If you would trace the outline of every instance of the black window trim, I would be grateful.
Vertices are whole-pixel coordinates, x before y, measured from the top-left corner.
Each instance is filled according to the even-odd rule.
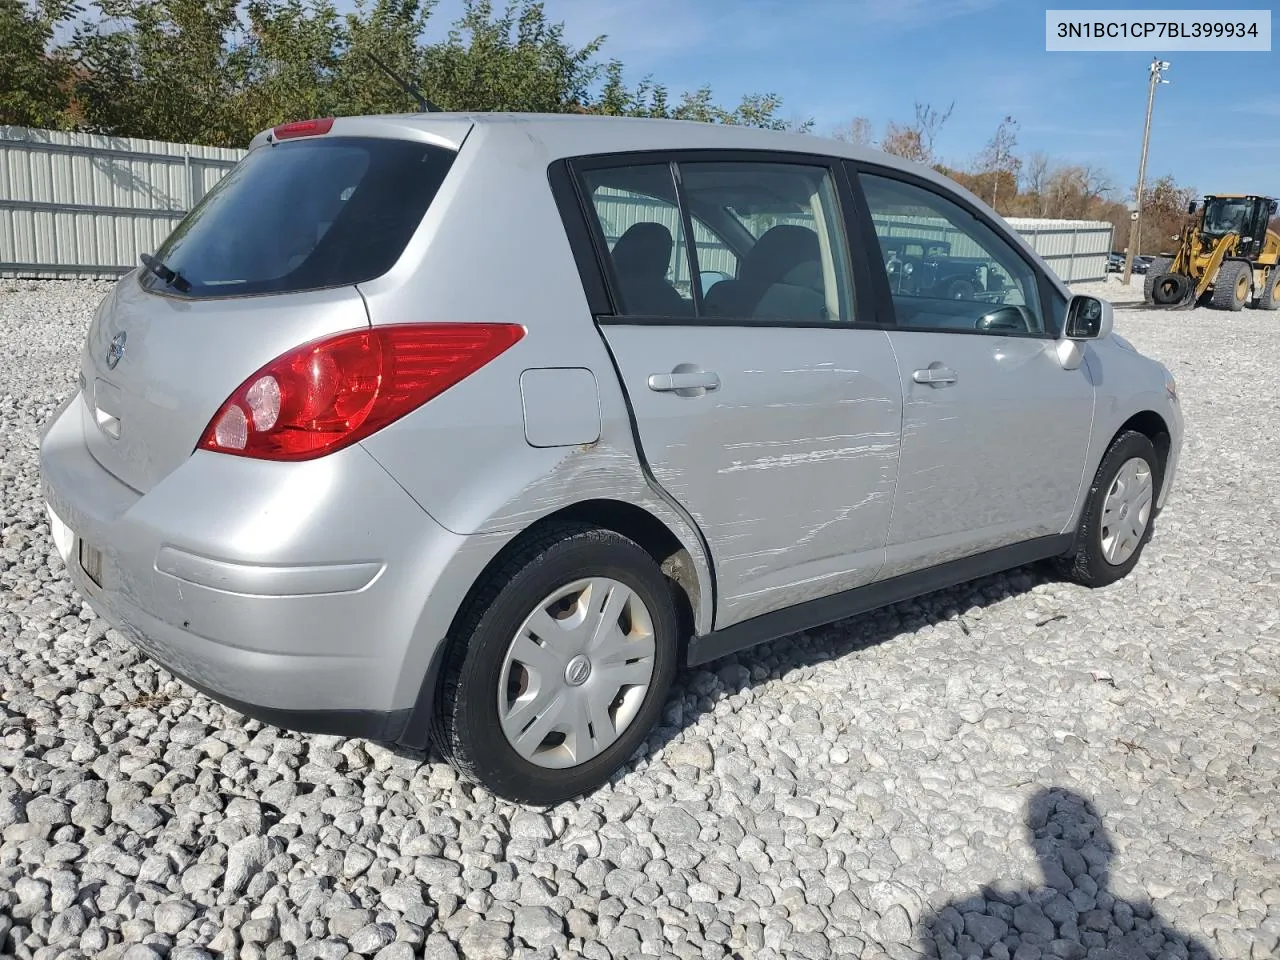
[[[883,268],[884,256],[859,177],[864,174],[893,180],[919,188],[941,197],[959,207],[1002,239],[1009,228],[1001,225],[961,195],[924,177],[890,166],[845,158],[844,162],[851,185],[858,201],[856,207],[860,221],[858,225],[864,243],[873,243],[878,255],[876,262],[881,268],[873,270],[873,281],[884,329],[906,332],[954,334],[1056,341],[1061,338],[1061,329],[1051,305],[1061,294],[1038,264],[1028,259],[1016,244],[1006,242],[1012,254],[1019,258],[1036,279],[1036,291],[1041,303],[1041,318],[1047,328],[1044,333],[954,328],[933,328],[898,325],[887,275]]]
[[[879,329],[884,325],[879,320],[879,298],[872,292],[873,272],[860,246],[855,247],[851,228],[858,197],[854,192],[844,158],[823,154],[793,151],[700,148],[627,151],[578,156],[552,163],[549,176],[595,321],[604,326],[683,326],[749,328]],[[639,165],[673,165],[674,192],[679,201],[683,221],[688,214],[683,199],[683,185],[674,173],[680,163],[765,163],[826,168],[833,180],[839,213],[834,222],[844,244],[847,268],[854,284],[852,320],[788,320],[768,318],[637,316],[618,313],[617,283],[601,228],[583,188],[582,175],[587,171]],[[692,231],[686,223],[687,233],[692,247]],[[696,263],[696,253],[691,252],[691,266]]]
[[[589,309],[594,316],[614,312],[610,289],[605,280],[604,269],[594,245],[594,239],[589,220],[584,216],[587,200],[581,195],[579,178],[573,173],[568,160],[559,160],[548,166],[548,179],[578,271]]]

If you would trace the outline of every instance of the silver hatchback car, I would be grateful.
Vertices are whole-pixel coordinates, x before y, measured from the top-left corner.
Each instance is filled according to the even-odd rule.
[[[45,428],[40,457],[52,531],[76,587],[101,614],[174,674],[247,715],[281,726],[425,747],[432,737],[459,768],[500,796],[545,805],[602,784],[643,745],[679,664],[701,664],[790,633],[1024,563],[1057,559],[1068,576],[1094,587],[1124,576],[1136,563],[1173,478],[1184,428],[1172,375],[1113,333],[1110,304],[1070,293],[1023,240],[977,199],[925,167],[813,137],[692,123],[593,117],[432,114],[309,121],[268,130],[138,271],[121,279],[95,313],[82,356],[79,389]]]

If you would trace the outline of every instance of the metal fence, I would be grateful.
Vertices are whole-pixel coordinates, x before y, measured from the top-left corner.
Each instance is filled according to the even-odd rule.
[[[154,251],[184,215],[243,155],[245,151],[130,138],[120,138],[0,126],[0,276],[44,278],[114,277],[135,267],[140,253]],[[1008,222],[1024,236],[1066,283],[1104,279],[1113,226],[1105,222],[1012,218]],[[682,238],[674,207],[620,193],[603,198],[599,206],[611,242],[635,222],[647,219],[666,224],[674,237]],[[955,256],[978,256],[972,242],[944,222],[895,222],[891,230],[951,241]],[[733,273],[735,258],[727,247],[698,224],[694,226],[701,270]],[[676,283],[688,289],[687,267],[677,266]],[[681,238],[675,262],[685,264]]]
[[[1106,278],[1107,256],[1113,248],[1114,228],[1110,222],[1098,221],[1022,218],[1010,218],[1006,221],[1023,236],[1065,283],[1100,281]]]
[[[47,278],[115,277],[135,267],[140,253],[154,251],[183,216],[243,155],[244,151],[156,141],[0,126],[0,276]]]

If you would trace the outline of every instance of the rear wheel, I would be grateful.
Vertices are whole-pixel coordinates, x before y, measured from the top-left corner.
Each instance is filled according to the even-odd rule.
[[[1220,266],[1215,281],[1210,303],[1214,308],[1235,311],[1241,310],[1248,298],[1251,282],[1251,270],[1248,264],[1241,261],[1232,260],[1223,262]]]
[[[1126,431],[1116,438],[1100,464],[1090,489],[1076,538],[1076,551],[1066,562],[1064,572],[1068,578],[1088,587],[1101,587],[1123,578],[1134,568],[1150,535],[1157,496],[1161,485],[1161,467],[1154,446],[1146,436],[1135,431]]]
[[[1164,257],[1159,257],[1152,260],[1144,279],[1144,300],[1148,303],[1153,303],[1153,288],[1157,277],[1167,273],[1172,264],[1172,258]]]
[[[1254,302],[1253,308],[1272,311],[1280,308],[1280,265],[1276,265],[1269,270],[1264,283],[1263,291]]]
[[[679,623],[671,585],[645,550],[618,533],[577,524],[550,527],[521,548],[477,590],[449,638],[435,737],[438,747],[458,769],[497,795],[519,802],[548,806],[599,788],[626,761],[649,733],[666,699],[675,670]]]

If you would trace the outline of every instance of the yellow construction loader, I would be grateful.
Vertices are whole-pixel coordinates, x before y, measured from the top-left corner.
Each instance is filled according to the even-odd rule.
[[[1180,232],[1176,252],[1152,260],[1144,282],[1145,301],[1159,305],[1191,307],[1201,303],[1207,295],[1208,305],[1218,309],[1239,310],[1247,303],[1258,309],[1273,310],[1280,308],[1280,235],[1267,227],[1277,208],[1277,199],[1248,195],[1220,195],[1204,197],[1201,217]],[[1186,212],[1193,216],[1199,204],[1193,200]]]

